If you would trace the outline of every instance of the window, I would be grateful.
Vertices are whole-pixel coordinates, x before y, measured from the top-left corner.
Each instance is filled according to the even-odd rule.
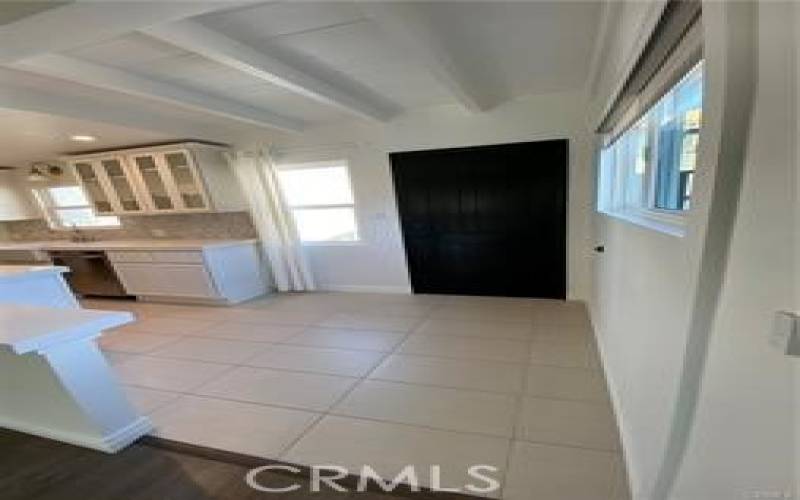
[[[611,214],[664,216],[679,215],[690,208],[694,176],[697,166],[697,156],[702,115],[703,67],[701,61],[669,90],[637,121],[603,149],[600,154],[598,189],[598,209]]]
[[[64,186],[38,189],[34,189],[34,193],[51,227],[57,229],[66,229],[79,227],[98,228],[119,226],[120,222],[117,216],[100,216],[96,215],[82,189],[77,186]]]
[[[359,240],[355,214],[354,202],[347,165],[342,162],[316,162],[281,166],[279,170],[279,181],[286,200],[293,214],[301,240],[305,242],[350,242]]]

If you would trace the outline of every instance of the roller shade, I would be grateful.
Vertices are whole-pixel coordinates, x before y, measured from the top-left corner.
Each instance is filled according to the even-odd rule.
[[[597,132],[604,135],[607,143],[622,133],[640,117],[671,87],[702,59],[702,29],[701,2],[697,0],[672,0],[666,5],[661,17],[649,40],[610,109],[598,128]]]

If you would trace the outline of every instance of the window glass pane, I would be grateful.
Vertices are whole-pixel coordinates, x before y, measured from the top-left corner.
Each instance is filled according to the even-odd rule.
[[[56,209],[55,214],[59,220],[59,224],[65,227],[70,227],[75,226],[79,227],[106,226],[119,226],[119,219],[114,216],[96,216],[91,208],[70,208],[68,209]]]
[[[358,237],[354,211],[353,207],[331,208],[297,209],[293,210],[298,230],[301,240],[310,242],[317,241],[356,241]]]
[[[283,170],[279,171],[279,177],[282,189],[290,206],[303,206],[345,204],[353,204],[353,198],[347,168],[343,166],[333,166],[335,167],[305,168]]]
[[[56,207],[71,206],[83,206],[90,205],[82,189],[77,186],[69,186],[67,187],[59,187],[49,188],[48,192],[53,202]]]
[[[684,210],[689,209],[695,171],[697,167],[697,156],[702,118],[703,68],[701,62],[666,94],[633,126],[627,130],[601,151],[598,185],[598,208],[605,211],[647,209]]]
[[[626,166],[625,179],[625,196],[624,205],[630,207],[642,207],[645,201],[645,178],[648,161],[648,125],[647,116],[645,118],[632,127],[625,135],[624,146],[626,158],[624,164]]]
[[[655,110],[658,121],[657,129],[658,141],[658,153],[655,192],[655,207],[668,210],[685,210],[689,208],[699,142],[699,135],[702,118],[702,67],[699,66],[693,70],[672,90],[659,102]]]

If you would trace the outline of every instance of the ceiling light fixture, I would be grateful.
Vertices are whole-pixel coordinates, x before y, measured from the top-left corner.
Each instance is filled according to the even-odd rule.
[[[70,135],[70,140],[77,142],[95,142],[97,139],[97,137],[90,135],[72,135],[71,137]]]
[[[42,163],[33,163],[26,179],[31,182],[46,182],[61,176],[64,172],[61,166]]]

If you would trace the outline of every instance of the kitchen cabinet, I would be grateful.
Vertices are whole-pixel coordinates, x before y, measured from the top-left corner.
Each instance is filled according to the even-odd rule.
[[[91,202],[97,214],[117,214],[126,215],[144,212],[145,208],[140,194],[131,179],[130,172],[122,156],[111,155],[70,162],[74,170],[76,176],[82,184],[87,197]]]
[[[14,172],[2,172],[0,175],[0,221],[8,221],[34,219],[41,218],[42,216],[41,212],[36,208],[30,191],[18,174]]]
[[[215,299],[218,295],[210,276],[204,265],[194,265],[163,263],[159,264],[141,263],[125,263],[119,262],[113,264],[118,276],[123,283],[127,293],[139,296],[164,296],[209,299]]]
[[[145,300],[157,301],[232,304],[253,298],[266,293],[267,287],[255,242],[250,241],[222,246],[208,246],[194,250],[123,250],[105,251],[127,293]]]
[[[235,177],[223,155],[225,149],[218,146],[199,143],[182,143],[162,146],[130,149],[103,153],[70,157],[67,161],[73,167],[75,174],[98,213],[126,215],[145,214],[216,212],[247,210],[247,204]]]

